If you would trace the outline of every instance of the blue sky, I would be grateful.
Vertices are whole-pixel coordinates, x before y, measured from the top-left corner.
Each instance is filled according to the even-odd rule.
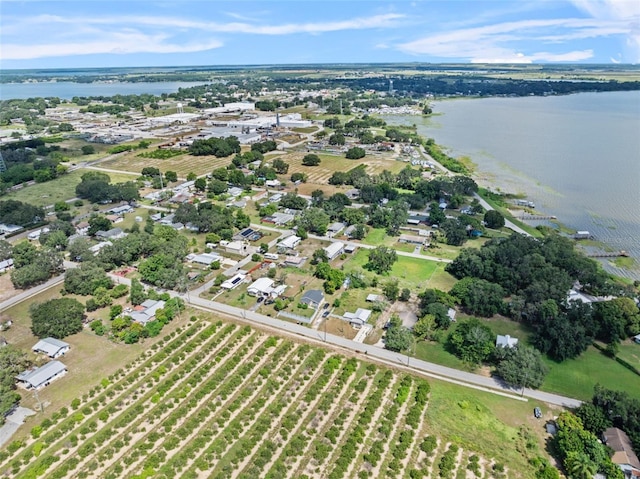
[[[360,62],[486,62],[529,63],[567,62],[586,63],[640,63],[640,0],[585,0],[397,1],[393,2],[360,0],[220,1],[75,0],[59,1],[1,0],[0,5],[0,68],[45,68],[273,64]]]

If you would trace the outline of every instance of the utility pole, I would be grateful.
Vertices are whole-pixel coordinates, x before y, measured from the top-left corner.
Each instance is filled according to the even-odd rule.
[[[328,317],[326,318],[324,318],[324,342],[328,341],[327,340],[327,323]]]

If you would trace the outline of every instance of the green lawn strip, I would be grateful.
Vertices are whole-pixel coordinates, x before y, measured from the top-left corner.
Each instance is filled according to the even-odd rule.
[[[29,203],[33,205],[42,207],[55,204],[56,202],[63,201],[76,197],[75,188],[81,181],[81,176],[88,171],[93,170],[78,169],[61,176],[53,180],[46,182],[24,187],[16,191],[8,192],[2,199],[10,199]],[[135,180],[135,176],[109,173],[112,184],[120,182]]]
[[[469,370],[468,366],[454,355],[447,351],[442,343],[433,341],[417,341],[416,343],[414,356],[419,359],[444,366],[465,371]]]
[[[566,360],[561,363],[557,363],[550,360],[545,360],[550,370],[541,388],[542,390],[552,392],[587,401],[592,398],[595,384],[599,384],[607,389],[627,391],[632,397],[640,397],[640,377],[594,347],[590,346],[579,358]]]
[[[101,446],[105,442],[114,438],[114,430],[124,429],[129,432],[135,420],[141,418],[141,412],[146,410],[145,404],[152,396],[154,389],[148,389],[138,400],[138,390],[143,391],[149,384],[159,380],[160,376],[173,373],[158,384],[168,385],[167,390],[177,387],[177,372],[185,368],[191,362],[181,364],[176,371],[171,370],[162,363],[158,364],[155,368],[147,367],[144,371],[140,368],[134,372],[126,375],[125,380],[136,384],[131,388],[125,391],[131,398],[121,395],[121,399],[115,406],[113,401],[108,405],[101,401],[104,407],[98,412],[98,404],[94,403],[94,414],[88,424],[80,428],[76,427],[72,432],[76,432],[82,443],[79,447],[68,448],[67,457],[61,463],[57,464],[56,469],[48,472],[49,477],[66,477],[69,468],[74,469],[94,456],[95,445]],[[215,337],[218,325],[210,325],[186,343],[183,348],[175,350],[172,355],[166,357],[166,362],[177,364],[193,355],[194,346]],[[97,431],[97,420],[108,426]],[[80,459],[75,456],[76,450]],[[128,405],[127,401],[135,401]],[[86,407],[81,411],[87,411]],[[143,378],[136,382],[139,377]]]
[[[406,287],[413,290],[426,287],[426,283],[434,272],[439,264],[435,261],[425,260],[410,257],[398,256],[398,260],[393,266],[389,276],[398,279],[400,288]]]
[[[200,366],[191,368],[191,374],[182,376],[178,387],[174,388],[170,395],[157,393],[152,396],[151,402],[158,405],[150,409],[143,419],[146,423],[151,423],[150,431],[138,439],[135,445],[131,445],[134,450],[125,451],[123,461],[130,470],[138,458],[144,458],[149,455],[159,439],[168,440],[175,441],[175,434],[169,434],[178,423],[194,414],[190,410],[200,406],[199,402],[204,394],[214,394],[208,388],[214,385],[217,392],[239,363],[240,351],[247,351],[255,345],[260,337],[255,335],[248,337],[244,343],[238,342],[247,335],[237,334],[218,336],[213,342],[200,349],[204,360]],[[105,451],[101,463],[112,459],[113,454]],[[116,460],[115,468],[112,464],[109,468],[112,473],[119,464]],[[162,428],[165,433],[161,436],[156,433]],[[172,403],[181,405],[174,409]],[[234,351],[236,344],[239,349]],[[123,475],[121,470],[118,474]]]
[[[442,263],[438,263],[434,272],[427,282],[427,288],[438,289],[444,291],[449,291],[454,285],[458,280],[453,276],[447,272],[445,270],[446,265]],[[414,291],[418,293],[422,291]]]
[[[134,450],[125,456],[123,461],[130,466],[124,471],[127,476],[131,474],[136,465],[131,456],[145,460],[143,467],[144,471],[157,469],[172,455],[179,453],[179,449],[189,444],[203,428],[207,428],[216,421],[220,424],[225,424],[233,413],[248,401],[252,402],[260,391],[259,384],[259,374],[262,369],[274,365],[269,363],[273,357],[279,357],[288,352],[286,342],[276,349],[275,354],[269,354],[270,347],[276,343],[263,338],[263,343],[257,344],[252,340],[238,351],[229,351],[230,358],[224,363],[218,364],[217,357],[215,363],[212,376],[206,371],[188,382],[193,391],[186,397],[175,398],[179,405],[159,425],[163,431],[162,435],[154,434],[155,430],[149,435],[149,444],[136,444]]]
[[[540,406],[546,411],[547,405],[534,401],[524,402],[439,381],[432,381],[431,395],[426,415],[429,433],[439,438],[444,442],[450,441],[467,450],[475,451],[490,461],[492,457],[508,465],[511,470],[521,472],[523,478],[533,478],[533,472],[526,460],[514,447],[505,447],[505,445],[513,444],[518,434],[518,429],[523,423],[535,425],[537,435],[542,445],[545,430],[533,418],[532,413],[534,406]],[[434,464],[438,465],[436,457]]]
[[[129,365],[129,371],[137,370],[133,373],[127,373],[123,371],[119,374],[112,375],[108,381],[97,386],[79,401],[76,409],[83,407],[80,411],[64,414],[58,412],[59,419],[63,419],[59,424],[52,418],[50,427],[43,427],[44,433],[37,440],[41,452],[46,451],[55,445],[60,447],[64,440],[68,440],[73,432],[83,427],[91,421],[95,422],[99,414],[92,414],[106,401],[106,397],[112,397],[116,394],[112,391],[120,391],[118,398],[122,398],[132,390],[139,386],[145,379],[136,381],[137,377],[145,376],[140,372],[145,365],[148,369],[151,364],[160,365],[169,358],[169,353],[182,345],[180,341],[187,338],[202,328],[200,324],[187,329],[184,333],[177,335],[177,339],[170,341],[173,337],[166,336],[165,349],[155,354],[148,354],[142,355]],[[27,446],[16,460],[18,465],[22,463],[27,464],[34,456],[33,449],[36,441],[33,437],[24,442]],[[96,397],[92,397],[102,389],[108,389]],[[107,411],[110,415],[109,408],[105,407],[99,412]],[[16,475],[20,467],[13,467]],[[119,381],[115,381],[119,375],[123,378]]]
[[[637,367],[635,368],[640,369],[640,345],[636,343],[632,340],[628,340],[621,343],[618,351],[617,356],[631,365]]]

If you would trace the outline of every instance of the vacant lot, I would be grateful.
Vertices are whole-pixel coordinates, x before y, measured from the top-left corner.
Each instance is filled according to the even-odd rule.
[[[97,376],[90,391],[73,406],[68,405],[40,426],[41,430],[11,447],[12,452],[0,457],[0,471],[17,478],[43,476],[53,478],[76,477],[96,478],[145,477],[231,477],[235,478],[408,477],[414,468],[435,477],[441,469],[441,457],[455,444],[460,448],[453,458],[453,470],[442,470],[445,477],[467,477],[467,466],[479,455],[479,474],[483,477],[504,477],[494,471],[494,464],[506,465],[507,477],[533,478],[523,457],[504,445],[517,434],[517,428],[496,418],[493,408],[513,408],[509,419],[515,423],[525,420],[524,411],[515,401],[453,387],[434,394],[434,412],[429,405],[429,385],[425,380],[316,348],[260,333],[248,327],[197,320],[174,331],[129,364],[100,381]],[[458,406],[446,398],[453,394],[462,401]],[[426,447],[428,434],[438,438],[432,445]],[[60,382],[74,379],[72,372]]]
[[[215,169],[222,167],[226,167],[230,162],[233,157],[217,158],[213,156],[193,156],[185,152],[185,154],[168,159],[156,159],[139,157],[140,151],[135,151],[122,155],[115,159],[101,162],[99,166],[105,168],[116,170],[140,173],[144,167],[157,167],[161,172],[174,171],[177,173],[179,178],[185,179],[188,173],[192,172],[198,175],[203,175],[209,173]]]

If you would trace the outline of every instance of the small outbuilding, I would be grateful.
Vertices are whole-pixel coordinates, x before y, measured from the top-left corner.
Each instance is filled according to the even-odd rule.
[[[63,341],[53,338],[50,337],[39,340],[32,348],[32,350],[37,353],[44,353],[49,357],[53,359],[60,357],[70,350],[70,345]]]
[[[517,346],[518,342],[518,338],[514,338],[509,335],[497,335],[496,342],[496,347],[512,348]]]
[[[21,373],[16,377],[23,387],[30,390],[39,389],[48,385],[53,381],[63,376],[67,373],[67,369],[65,365],[59,361],[53,360],[38,368],[28,370]]]

